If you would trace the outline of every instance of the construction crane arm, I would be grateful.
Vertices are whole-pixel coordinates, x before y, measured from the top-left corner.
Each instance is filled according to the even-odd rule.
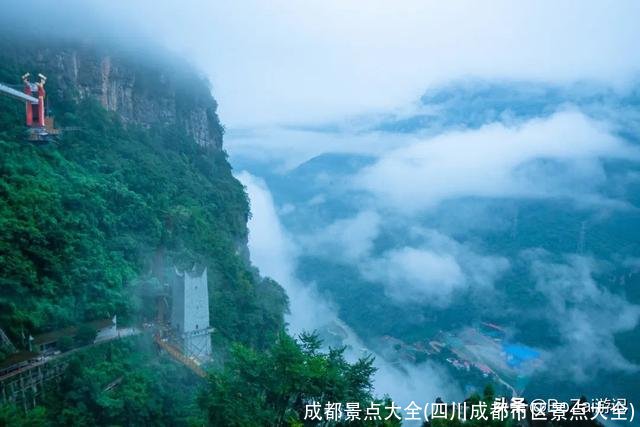
[[[32,96],[26,94],[22,92],[0,83],[0,94],[3,94],[18,100],[30,102],[32,104],[38,104],[38,99]]]

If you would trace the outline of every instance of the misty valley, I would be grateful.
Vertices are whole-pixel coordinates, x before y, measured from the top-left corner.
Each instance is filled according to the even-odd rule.
[[[541,2],[504,3],[374,2],[117,2],[64,0],[57,4],[32,0],[0,7],[0,426],[303,426],[542,427],[635,425],[640,402],[640,74],[638,6],[632,2],[564,4]]]
[[[638,131],[637,110],[640,105],[637,87],[622,97],[603,88],[566,88],[520,83],[474,82],[448,86],[422,96],[422,105],[437,110],[406,117],[385,117],[371,124],[368,132],[381,132],[393,139],[399,132],[412,142],[417,134],[427,140],[408,149],[393,149],[382,158],[354,153],[319,154],[281,173],[287,154],[272,163],[263,163],[244,150],[231,160],[265,181],[256,191],[269,191],[279,219],[296,255],[292,268],[301,286],[327,302],[332,316],[346,324],[378,356],[403,371],[423,367],[425,375],[437,377],[451,395],[469,394],[491,378],[506,393],[513,389],[525,395],[568,398],[606,393],[636,395],[640,378],[634,366],[638,353],[638,260],[635,255],[640,238],[635,207],[638,202],[638,163],[631,151],[597,151],[589,155],[570,151],[569,140],[561,153],[540,149],[514,162],[499,159],[504,153],[500,142],[483,140],[514,131],[516,143],[527,144],[542,131],[551,137],[575,120],[590,131],[601,132],[589,122],[615,120],[613,133],[596,137],[616,139],[615,146]],[[454,146],[437,148],[438,138],[455,145],[462,137],[482,146],[480,158],[473,159],[480,171],[438,165],[467,155]],[[316,323],[325,328],[326,339],[350,336],[332,321]],[[505,176],[493,177],[490,170],[497,164],[506,170]],[[405,206],[423,205],[408,213]],[[291,257],[283,256],[280,262],[291,263]],[[406,176],[404,181],[394,181],[396,175]]]

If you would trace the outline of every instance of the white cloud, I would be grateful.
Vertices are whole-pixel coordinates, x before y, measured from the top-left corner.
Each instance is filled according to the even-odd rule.
[[[632,1],[605,2],[601,1],[532,1],[524,2],[494,1],[489,5],[471,1],[406,0],[395,2],[372,0],[365,3],[357,0],[259,1],[210,2],[205,0],[189,0],[178,2],[116,2],[102,0],[103,8],[128,20],[189,57],[211,76],[224,121],[232,127],[299,122],[307,123],[371,111],[385,110],[407,104],[418,97],[427,87],[461,77],[533,79],[562,82],[589,79],[621,83],[640,69],[640,52],[636,49],[640,34],[640,5]]]
[[[411,105],[427,88],[462,78],[525,80],[563,83],[592,79],[617,88],[639,73],[640,3],[632,1],[546,1],[478,3],[407,0],[401,2],[344,0],[210,2],[205,0],[170,2],[97,0],[89,5],[108,22],[118,22],[123,40],[130,35],[126,26],[136,26],[189,58],[211,78],[223,121],[232,131],[226,135],[230,153],[268,161],[278,160],[287,170],[323,152],[343,152],[379,156],[378,162],[358,175],[356,188],[371,192],[386,205],[417,211],[454,197],[535,197],[568,196],[597,201],[597,187],[607,179],[600,162],[601,157],[638,158],[638,153],[613,136],[605,126],[578,113],[566,112],[513,127],[497,123],[473,131],[451,132],[428,139],[375,133],[302,131],[285,128],[282,124],[314,124],[372,112],[387,111]],[[444,304],[458,292],[488,288],[509,266],[507,259],[479,254],[468,246],[433,231],[424,231],[421,243],[403,245],[376,256],[370,254],[382,221],[378,213],[367,211],[329,227],[315,243],[316,249],[339,248],[348,260],[358,260],[365,274],[384,282],[388,293],[401,300],[408,290],[424,300]],[[549,298],[550,314],[566,342],[553,353],[580,381],[598,369],[636,370],[616,349],[613,334],[638,326],[639,308],[598,285],[593,277],[594,261],[576,256],[558,264],[538,255],[531,263],[537,289]],[[269,190],[260,179],[243,172],[239,177],[251,195],[250,247],[253,263],[284,286],[291,300],[290,328],[293,332],[317,328],[339,320],[328,302],[322,299],[311,285],[299,281],[295,275],[295,259],[299,250],[279,221]],[[376,381],[394,396],[429,397],[439,394],[433,387],[445,388],[446,382],[430,367],[405,367],[404,373],[383,364]],[[61,22],[69,10],[78,10],[82,22],[87,15],[78,0],[52,6]],[[25,8],[24,2],[11,2],[9,9],[19,16]],[[292,214],[295,207],[288,205],[281,212]]]
[[[374,267],[375,272],[369,276],[376,277],[383,276],[389,293],[398,299],[406,301],[432,299],[438,301],[450,298],[452,293],[456,290],[465,287],[465,277],[460,266],[451,254],[439,254],[429,250],[406,247],[390,251],[385,254],[384,258],[376,263]]]
[[[301,246],[307,254],[328,259],[334,262],[356,266],[365,279],[381,283],[390,297],[400,302],[414,301],[423,304],[444,306],[451,302],[455,295],[466,291],[485,292],[492,290],[494,282],[510,267],[509,261],[505,257],[478,254],[471,248],[435,230],[413,227],[402,230],[402,235],[416,243],[398,247],[386,247],[383,252],[377,253],[374,249],[374,243],[380,234],[384,224],[382,214],[372,210],[364,210],[352,217],[338,220],[315,232],[298,238]]]
[[[399,368],[383,361],[375,365],[379,368],[376,374],[374,387],[378,395],[387,394],[393,399],[395,403],[405,407],[409,405],[411,401],[419,402],[434,402],[438,397],[447,402],[459,402],[466,397],[456,382],[452,380],[442,367],[429,361],[419,364],[404,364]],[[409,421],[405,421],[402,425],[414,425]]]
[[[280,223],[271,195],[264,181],[251,175],[247,172],[242,172],[236,176],[245,186],[251,201],[252,216],[248,223],[250,232],[248,244],[252,263],[258,267],[263,275],[269,276],[279,282],[286,291],[290,301],[290,313],[287,317],[290,329],[294,334],[303,331],[311,331],[319,327],[322,321],[333,317],[331,310],[326,302],[318,296],[314,288],[310,285],[301,283],[295,275],[295,265],[294,261],[297,255],[297,250],[287,233]]]
[[[556,196],[597,198],[595,188],[606,179],[599,162],[600,157],[639,158],[638,150],[609,133],[605,125],[576,112],[559,112],[546,119],[533,119],[519,126],[509,127],[499,123],[491,124],[476,130],[450,132],[394,150],[382,156],[377,163],[365,169],[356,177],[354,186],[375,193],[383,204],[401,206],[404,211],[418,210],[433,206],[444,199],[469,196],[486,197],[551,197]],[[534,162],[538,160],[553,161],[552,165],[544,167]],[[579,183],[582,187],[576,188],[574,183]]]
[[[299,239],[305,250],[321,256],[328,256],[339,261],[356,262],[369,255],[372,249],[374,240],[378,235],[381,222],[378,212],[365,210],[358,213],[355,217],[338,220],[318,231],[309,235],[303,235]]]
[[[368,279],[382,282],[388,295],[398,301],[405,302],[410,301],[430,305],[445,306],[458,294],[469,291],[485,294],[493,289],[493,283],[511,266],[506,258],[495,256],[478,254],[469,247],[436,231],[416,228],[411,233],[421,237],[422,242],[415,246],[405,246],[389,250],[361,263],[361,271]]]
[[[242,157],[257,161],[277,163],[283,171],[290,170],[312,158],[325,153],[345,153],[367,155],[381,155],[391,149],[401,147],[416,140],[412,136],[394,135],[373,132],[367,133],[360,133],[344,130],[338,133],[309,130],[300,130],[276,128],[262,128],[256,131],[244,132],[230,132],[226,141],[226,145],[232,157]]]
[[[303,331],[322,330],[328,327],[342,331],[344,344],[348,346],[346,356],[352,360],[365,354],[373,354],[376,358],[375,365],[378,369],[374,381],[375,390],[380,396],[387,394],[393,397],[396,402],[406,405],[417,398],[434,401],[437,396],[450,400],[459,399],[463,396],[456,383],[441,369],[435,365],[428,363],[417,366],[392,364],[386,361],[382,357],[367,349],[356,334],[338,317],[327,301],[319,296],[312,287],[299,281],[294,273],[297,250],[278,219],[271,195],[268,188],[263,181],[246,172],[241,172],[237,177],[245,186],[250,197],[253,215],[249,222],[249,246],[252,262],[260,268],[261,272],[277,280],[286,290],[290,300],[289,331],[295,334]],[[369,213],[363,213],[363,218],[376,215]],[[378,221],[372,217],[364,221]]]
[[[575,382],[583,382],[591,380],[602,371],[637,372],[640,367],[626,360],[615,345],[615,333],[635,329],[640,319],[640,306],[632,304],[619,295],[613,293],[597,283],[593,275],[599,271],[598,263],[591,258],[574,255],[567,256],[564,263],[550,261],[550,255],[542,250],[529,250],[522,255],[529,260],[537,290],[548,299],[547,315],[554,323],[563,340],[562,344],[550,352],[547,367],[550,373],[566,378],[567,372]]]

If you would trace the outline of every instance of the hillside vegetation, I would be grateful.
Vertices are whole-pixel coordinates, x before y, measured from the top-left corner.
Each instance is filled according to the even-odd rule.
[[[180,121],[142,123],[127,119],[116,111],[109,111],[93,96],[78,96],[78,87],[60,86],[60,79],[51,78],[47,84],[50,107],[63,134],[58,140],[41,146],[24,141],[23,103],[0,97],[0,325],[19,349],[27,349],[27,336],[117,314],[119,323],[137,325],[155,318],[157,297],[167,270],[202,265],[209,267],[209,301],[215,356],[209,381],[200,381],[191,373],[158,352],[148,334],[86,349],[68,357],[69,364],[60,383],[49,387],[36,408],[25,414],[16,404],[0,405],[0,425],[264,425],[301,423],[307,399],[371,401],[372,359],[366,358],[350,365],[338,349],[323,353],[315,335],[305,335],[300,342],[286,335],[284,317],[288,302],[284,290],[273,280],[261,277],[248,259],[246,222],[249,216],[249,202],[242,186],[233,176],[225,154],[217,142],[207,147],[197,143]],[[53,48],[38,63],[23,60],[18,43],[5,40],[0,59],[0,82],[14,83],[25,70],[52,74],[46,65],[55,63],[59,52]],[[177,108],[188,110],[190,101],[209,93],[208,85],[191,72],[183,70],[175,76],[180,84],[173,95],[164,90],[159,96],[175,96]],[[133,86],[146,94],[145,103],[162,105],[146,87]],[[212,135],[222,135],[223,129],[214,116]],[[150,75],[150,81],[163,80],[157,75]],[[0,352],[1,361],[8,351]]]
[[[108,112],[93,99],[73,102],[55,96],[57,91],[53,83],[47,88],[59,126],[72,128],[59,141],[43,146],[24,142],[22,120],[24,106],[12,100],[0,99],[0,170],[3,178],[0,182],[0,324],[15,338],[23,331],[35,332],[116,314],[123,320],[134,321],[141,312],[140,284],[152,278],[152,264],[188,266],[193,263],[208,265],[212,271],[210,282],[213,323],[223,336],[249,344],[264,346],[282,327],[286,298],[281,288],[271,281],[261,280],[245,259],[246,221],[249,214],[248,200],[239,182],[233,178],[225,153],[217,149],[200,147],[179,126],[172,124],[147,128],[134,124],[125,124],[116,113]],[[0,81],[16,79],[18,64],[0,71]]]

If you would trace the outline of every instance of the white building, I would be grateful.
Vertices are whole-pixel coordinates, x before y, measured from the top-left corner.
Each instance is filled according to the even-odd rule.
[[[183,346],[183,350],[186,355],[195,357],[202,362],[211,360],[211,340],[210,335],[212,331],[209,321],[209,307],[207,271],[205,267],[199,275],[195,268],[190,272],[177,272],[172,284],[171,326],[175,331]]]

